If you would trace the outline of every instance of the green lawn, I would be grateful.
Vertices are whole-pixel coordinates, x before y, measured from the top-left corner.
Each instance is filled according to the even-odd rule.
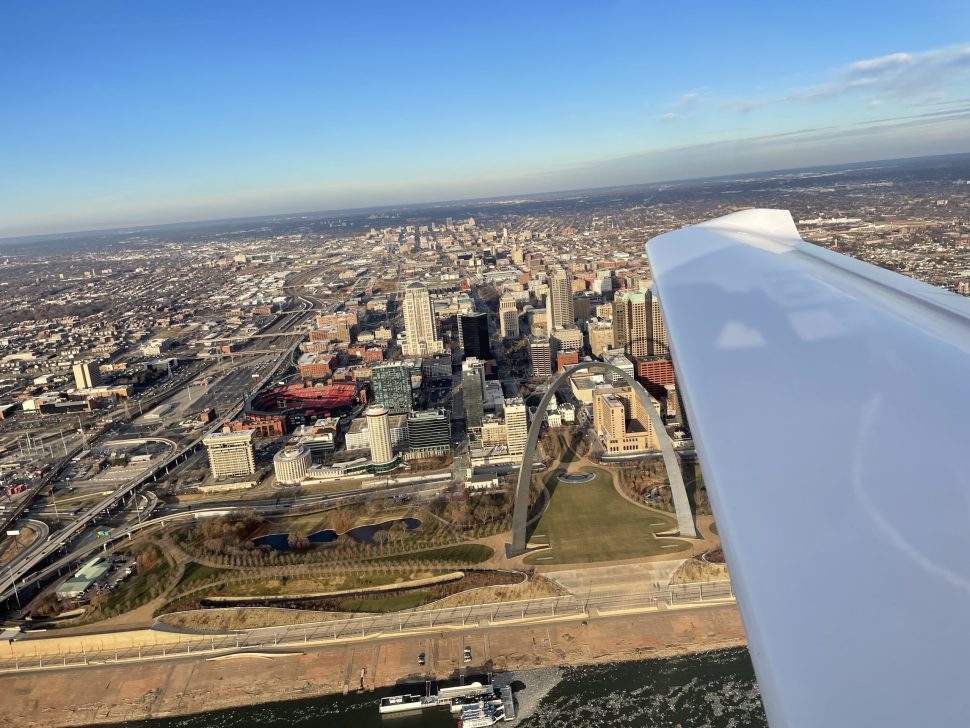
[[[493,549],[483,544],[460,544],[458,545],[450,546],[411,553],[380,557],[374,557],[382,562],[398,562],[416,560],[420,561],[455,562],[474,564],[482,563],[493,556]]]
[[[196,562],[191,562],[186,565],[181,579],[177,585],[174,591],[185,591],[220,574],[229,574],[231,570],[227,569],[203,565]]]
[[[589,483],[577,484],[559,483],[555,473],[546,474],[545,485],[552,495],[549,506],[537,523],[530,527],[529,538],[534,545],[547,543],[552,547],[525,558],[527,563],[536,565],[571,564],[616,560],[675,553],[689,548],[689,543],[678,539],[656,538],[655,533],[675,528],[677,522],[671,515],[639,507],[623,499],[614,489],[610,473],[602,468],[584,466],[577,469],[581,472],[594,472],[597,477]]]
[[[414,608],[427,603],[434,598],[434,593],[427,590],[415,590],[384,598],[369,598],[365,597],[341,601],[340,606],[341,611],[356,612],[394,612]]]

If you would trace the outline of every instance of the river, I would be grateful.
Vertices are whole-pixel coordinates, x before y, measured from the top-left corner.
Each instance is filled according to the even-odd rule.
[[[636,728],[767,727],[748,652],[744,648],[675,658],[553,669],[532,670],[506,675],[517,691],[517,701],[524,710],[523,720],[499,725],[527,728]],[[382,718],[377,711],[376,699],[393,691],[385,690],[360,695],[355,694],[249,706],[184,717],[124,723],[127,728],[331,728],[455,728],[456,720],[443,708],[416,714]]]

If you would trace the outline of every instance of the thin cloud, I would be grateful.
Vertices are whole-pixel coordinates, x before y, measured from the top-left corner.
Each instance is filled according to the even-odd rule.
[[[683,118],[681,114],[670,112],[662,114],[657,118],[661,121],[668,122],[678,120]]]
[[[730,99],[722,102],[721,107],[726,110],[736,111],[742,113],[746,113],[762,107],[771,102],[765,99],[742,99]]]
[[[825,83],[807,88],[793,90],[781,100],[810,102],[825,100],[862,90],[881,98],[933,93],[949,82],[970,75],[970,43],[917,53],[899,52],[855,62],[835,71],[831,79]]]
[[[693,107],[701,97],[700,91],[689,91],[680,95],[670,106],[675,109],[687,109]]]

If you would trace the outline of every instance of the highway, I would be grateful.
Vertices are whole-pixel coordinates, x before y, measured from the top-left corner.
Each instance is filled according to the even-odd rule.
[[[299,335],[287,348],[279,350],[275,364],[269,367],[256,383],[242,388],[244,395],[234,402],[194,438],[125,483],[77,516],[71,524],[50,536],[39,548],[29,550],[15,558],[3,570],[0,579],[0,600],[6,600],[14,596],[17,589],[33,584],[89,553],[91,544],[79,544],[80,548],[58,559],[57,552],[70,550],[73,541],[83,537],[84,531],[117,506],[127,497],[154,479],[160,473],[192,454],[201,444],[204,437],[220,429],[224,421],[232,419],[241,413],[249,396],[264,387],[279,375],[280,370],[291,365],[293,356],[304,339]],[[303,309],[282,315],[262,331],[271,338],[270,329],[277,328],[279,334],[303,325],[309,317],[317,313],[315,306],[323,304],[321,300],[299,295]],[[160,392],[141,404],[153,406],[176,394],[181,386],[198,374],[180,373],[164,392]],[[231,501],[216,507],[225,510],[254,508],[254,504],[243,501]],[[34,496],[47,486],[63,464],[34,489]],[[197,509],[188,508],[183,512],[193,518],[198,511],[213,510],[213,505]],[[374,491],[361,491],[356,495],[345,494],[340,497],[347,499],[365,497]],[[329,502],[325,496],[312,496],[307,505]],[[273,508],[279,509],[280,505],[275,502],[256,505],[256,510]],[[31,499],[24,499],[15,516],[19,516]],[[327,314],[336,311],[341,304],[333,303],[327,308]],[[140,524],[137,528],[122,532],[126,536],[141,528],[146,528],[148,524]],[[55,559],[54,563],[41,570],[38,569],[49,559]],[[64,464],[79,451],[78,447],[64,459]],[[92,442],[104,433],[105,428],[92,436]],[[122,409],[114,411],[113,416],[124,416]],[[105,541],[94,542],[95,547],[102,546]],[[8,518],[10,524],[15,518]]]

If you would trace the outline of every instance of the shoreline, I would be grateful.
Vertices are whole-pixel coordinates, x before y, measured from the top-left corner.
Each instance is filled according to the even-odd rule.
[[[190,657],[165,663],[111,665],[0,676],[0,718],[25,728],[71,728],[192,715],[252,705],[337,695],[359,690],[362,670],[365,691],[423,682],[425,674],[441,680],[457,677],[463,666],[462,649],[471,646],[475,660],[467,667],[474,672],[521,672],[538,668],[569,667],[665,658],[728,649],[746,644],[738,610],[732,603],[686,609],[591,617],[584,626],[581,619],[544,624],[504,626],[477,626],[413,636],[392,636],[269,656],[265,653],[218,660]],[[415,658],[420,651],[428,654],[427,667],[419,668]]]

